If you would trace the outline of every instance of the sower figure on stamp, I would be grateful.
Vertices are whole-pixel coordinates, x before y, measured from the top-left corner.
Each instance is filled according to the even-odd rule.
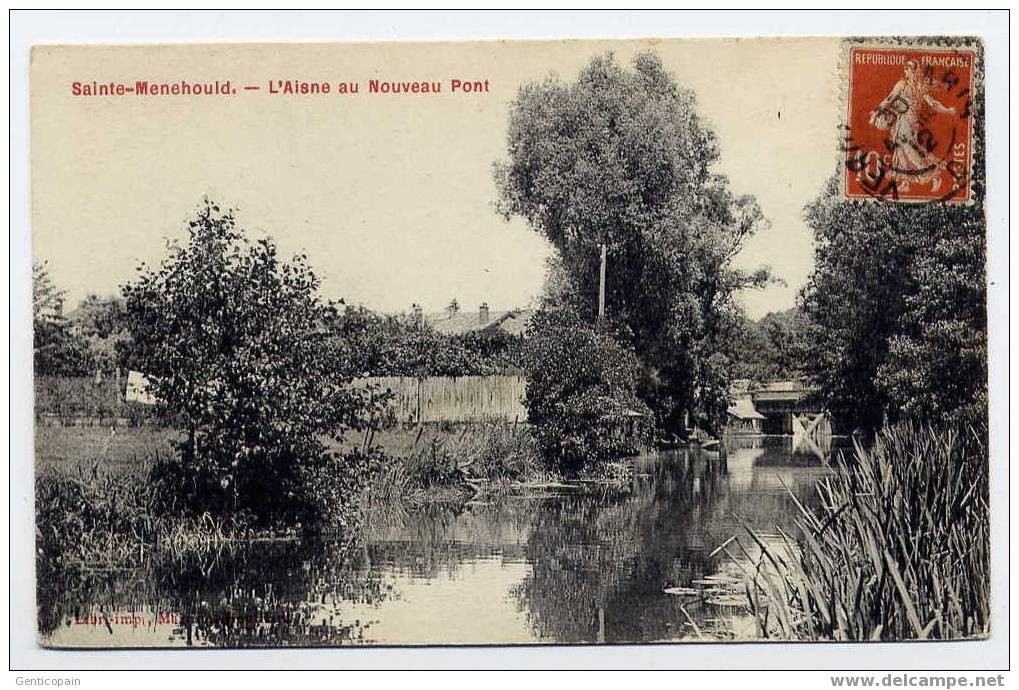
[[[908,190],[911,183],[921,185],[932,183],[932,191],[939,191],[941,184],[941,174],[946,162],[933,153],[929,132],[923,125],[927,118],[921,113],[926,105],[937,113],[954,114],[957,109],[943,105],[930,94],[932,83],[920,70],[917,60],[907,60],[904,69],[904,76],[871,114],[870,123],[879,129],[890,130],[891,164],[891,173],[900,191]]]

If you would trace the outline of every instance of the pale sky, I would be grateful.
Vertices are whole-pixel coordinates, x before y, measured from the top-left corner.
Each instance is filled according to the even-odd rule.
[[[47,260],[55,283],[67,290],[71,308],[87,293],[113,294],[141,260],[155,264],[164,254],[164,238],[182,238],[184,225],[205,194],[237,209],[240,226],[275,237],[284,253],[306,252],[313,267],[324,277],[323,295],[389,312],[407,310],[413,302],[437,311],[455,297],[465,310],[487,301],[494,310],[525,305],[540,292],[548,246],[519,219],[506,223],[493,210],[492,162],[505,157],[506,112],[520,85],[554,73],[571,80],[591,57],[611,49],[626,64],[635,50],[652,46],[680,82],[696,91],[699,112],[718,135],[722,156],[717,171],[729,175],[734,192],[755,194],[773,227],[751,241],[739,259],[741,266],[769,264],[786,283],[744,297],[751,316],[790,307],[813,262],[811,236],[801,218],[802,209],[837,167],[838,39],[661,40],[657,41],[273,45],[37,48],[33,55],[33,240],[36,260]],[[240,93],[231,97],[72,97],[71,82],[139,81],[230,80]],[[283,96],[266,93],[270,78],[360,83],[358,95]],[[443,93],[436,95],[367,94],[368,79],[442,81]],[[490,80],[489,94],[450,94],[449,79]],[[242,91],[244,84],[261,85],[261,91]]]

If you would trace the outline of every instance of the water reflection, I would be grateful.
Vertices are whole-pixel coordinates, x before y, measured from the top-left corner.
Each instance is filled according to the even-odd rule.
[[[152,559],[144,570],[86,575],[70,579],[40,572],[40,626],[43,644],[86,646],[328,646],[352,644],[442,644],[643,642],[686,639],[721,631],[743,635],[738,603],[719,597],[698,598],[664,594],[666,588],[701,587],[734,574],[735,566],[719,546],[743,531],[741,520],[765,535],[794,530],[795,507],[788,490],[805,503],[815,502],[814,482],[827,471],[817,453],[830,449],[796,447],[789,437],[729,439],[722,453],[683,449],[635,459],[633,481],[623,489],[586,488],[539,495],[480,495],[466,505],[390,512],[359,546],[320,542],[252,545],[188,563]]]

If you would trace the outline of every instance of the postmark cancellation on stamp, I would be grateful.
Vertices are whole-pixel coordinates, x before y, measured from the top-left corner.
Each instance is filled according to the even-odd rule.
[[[850,199],[878,199],[920,202],[964,202],[969,200],[973,142],[973,115],[975,51],[970,47],[875,46],[855,45],[847,51],[848,103],[842,150],[845,156],[844,193]]]

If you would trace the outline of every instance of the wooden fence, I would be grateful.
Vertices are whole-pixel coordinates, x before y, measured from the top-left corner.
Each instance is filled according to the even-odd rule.
[[[465,376],[461,377],[429,377],[422,379],[410,377],[374,377],[355,379],[357,385],[375,384],[383,390],[389,389],[394,393],[393,408],[398,422],[465,422],[495,419],[521,422],[526,420],[527,412],[523,402],[526,380],[518,376]]]
[[[383,390],[390,389],[394,393],[393,408],[398,422],[407,423],[434,422],[465,422],[489,420],[525,421],[527,414],[523,401],[526,383],[524,378],[516,376],[466,376],[462,377],[429,377],[420,380],[412,377],[372,377],[355,379],[354,385],[375,384]],[[124,400],[125,388],[123,380],[119,384],[108,378],[97,384],[89,377],[37,377],[35,383],[35,412],[37,420],[65,425],[96,422],[128,416],[133,424],[143,423],[152,416],[152,406]]]

